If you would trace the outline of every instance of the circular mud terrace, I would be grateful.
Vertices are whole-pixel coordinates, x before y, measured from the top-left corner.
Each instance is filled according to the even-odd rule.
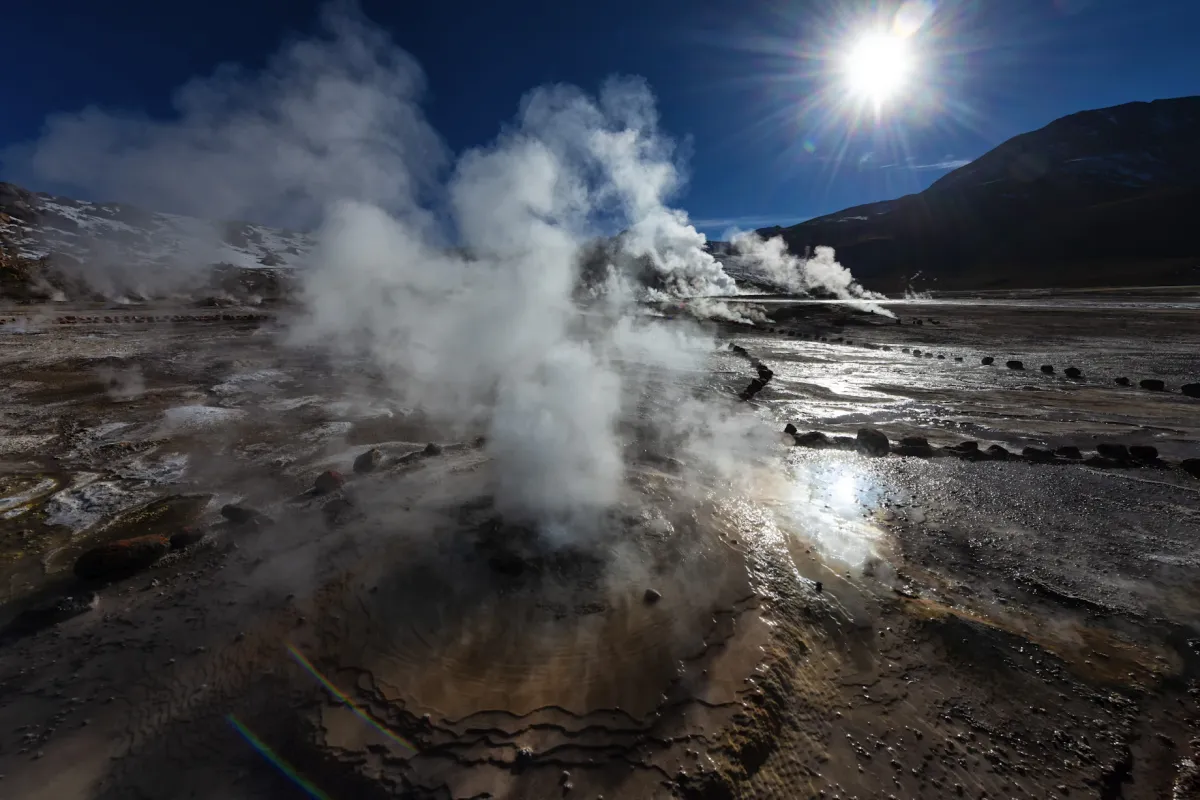
[[[18,798],[654,798],[1197,797],[1200,729],[1200,482],[1182,464],[1200,455],[1200,401],[1179,391],[1200,376],[1200,314],[1178,297],[1099,297],[1064,307],[1049,300],[896,306],[897,322],[824,305],[778,306],[765,329],[721,328],[720,337],[746,351],[718,350],[689,388],[769,430],[771,442],[724,471],[705,471],[629,419],[621,500],[585,536],[535,530],[504,518],[487,447],[472,431],[452,435],[386,398],[367,373],[278,345],[271,318],[73,309],[39,316],[11,308],[0,333],[4,402],[0,426],[0,796]],[[867,426],[885,434],[893,453],[872,457],[841,441]],[[79,556],[108,544],[100,575],[76,576]],[[319,494],[313,481],[329,469],[346,477]],[[1141,379],[1163,380],[1164,392],[1139,389]],[[1156,455],[1122,456],[1148,444]]]

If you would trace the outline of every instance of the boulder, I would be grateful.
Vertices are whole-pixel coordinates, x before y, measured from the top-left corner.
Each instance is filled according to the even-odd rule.
[[[1054,374],[1055,368],[1051,365],[1042,365],[1040,368],[1041,372],[1047,374]]]
[[[892,448],[892,452],[901,456],[905,456],[923,458],[931,458],[935,453],[925,437],[921,436],[910,436],[902,438],[898,444]]]
[[[1084,464],[1088,466],[1100,468],[1114,468],[1122,466],[1126,463],[1118,460],[1098,455],[1093,455],[1084,460]]]
[[[1096,448],[1098,454],[1102,457],[1119,461],[1126,461],[1130,460],[1131,456],[1129,449],[1124,445],[1112,443],[1099,443]]]
[[[1116,384],[1122,386],[1130,386],[1131,382],[1129,378],[1125,377],[1118,377],[1114,380]]]
[[[221,509],[220,514],[232,524],[238,526],[262,524],[270,520],[264,514],[252,508],[234,504],[226,504]]]
[[[857,431],[856,446],[858,451],[869,456],[878,457],[887,455],[890,450],[890,444],[886,435],[876,429],[864,428]]]
[[[324,495],[332,493],[339,489],[344,485],[345,481],[344,477],[338,472],[333,470],[327,470],[319,475],[314,482],[313,490],[316,495]]]
[[[1007,460],[1011,455],[1009,451],[1001,445],[993,444],[988,447],[986,451],[989,458],[995,460]]]
[[[1191,383],[1185,384],[1181,387],[1181,393],[1186,396],[1196,398],[1200,398],[1200,383]]]
[[[824,433],[817,431],[807,433],[794,436],[795,445],[800,446],[814,448],[824,448],[829,447],[831,443],[828,437]]]
[[[1192,476],[1196,478],[1200,479],[1200,458],[1193,458],[1189,459],[1186,459],[1179,463],[1180,468]]]
[[[1023,370],[1024,366],[1022,362],[1018,360],[1010,360],[1006,362],[1007,368],[1014,370]]]
[[[989,356],[981,358],[981,364],[987,366],[994,364],[994,357]]]
[[[1130,456],[1135,460],[1142,463],[1152,463],[1158,461],[1158,452],[1156,447],[1148,445],[1133,445],[1128,448]]]
[[[918,357],[922,356],[922,351],[919,349],[913,349],[912,351],[912,355]]]
[[[152,565],[170,550],[170,543],[167,537],[159,535],[147,535],[105,544],[87,551],[78,558],[74,566],[74,572],[77,577],[89,580],[113,580],[129,576]]]
[[[660,592],[652,588],[647,588],[644,593],[643,599],[645,603],[650,604],[656,603],[660,600],[662,596]]]
[[[1143,389],[1149,391],[1154,391],[1158,392],[1165,391],[1165,385],[1163,381],[1158,379],[1144,379],[1139,382],[1139,386]]]
[[[198,543],[205,537],[206,531],[201,528],[188,526],[172,535],[169,540],[169,545],[171,550],[181,550]]]
[[[955,362],[960,362],[960,364],[964,360],[962,356],[957,356],[955,357],[954,358]]]
[[[1022,457],[1034,463],[1053,463],[1056,459],[1055,454],[1049,450],[1030,446],[1022,449]]]
[[[793,423],[787,423],[784,429],[784,433],[795,436],[798,432],[798,430]]]
[[[1082,454],[1078,447],[1072,446],[1062,446],[1055,449],[1055,455],[1062,458],[1073,460],[1082,460]]]
[[[902,349],[902,353],[906,354],[910,354],[911,353],[911,349],[906,347]]]
[[[443,452],[443,448],[440,444],[434,443],[428,443],[422,453],[427,456],[434,456],[439,455]]]
[[[379,468],[383,461],[383,453],[377,448],[372,448],[358,455],[353,462],[353,471],[358,474],[364,474],[372,472]]]
[[[1082,376],[1082,372],[1077,368],[1073,367],[1069,367],[1064,370],[1064,374],[1070,379],[1080,379]]]

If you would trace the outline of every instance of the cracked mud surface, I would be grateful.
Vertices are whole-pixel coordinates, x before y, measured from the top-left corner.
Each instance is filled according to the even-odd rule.
[[[694,491],[675,461],[632,451],[628,497],[592,548],[544,552],[530,532],[503,526],[490,505],[488,459],[469,434],[456,442],[373,390],[372,376],[276,345],[270,320],[80,326],[0,337],[5,382],[0,433],[0,625],[0,796],[19,798],[425,798],[1192,797],[1200,722],[1200,482],[1175,468],[1118,469],[867,456],[785,447],[745,466],[748,491]],[[750,405],[766,425],[851,433],[863,424],[948,445],[967,438],[1009,446],[1153,442],[1168,461],[1200,455],[1200,400],[1113,387],[1110,374],[1195,381],[1200,339],[1196,321],[1171,309],[1060,313],[937,308],[920,311],[941,321],[916,327],[816,310],[779,322],[778,334],[723,330],[775,372]],[[131,578],[92,587],[71,576],[73,559],[96,543],[188,526],[206,535]],[[331,528],[307,488],[322,469],[343,471],[371,445],[385,453],[381,469],[348,482],[355,515]],[[705,390],[733,403],[752,373],[743,359],[715,353]],[[979,366],[986,355],[1082,367],[1084,382]],[[274,523],[260,530],[223,521],[218,510],[231,501],[262,510]],[[858,345],[799,340],[790,333],[834,332]],[[900,347],[933,347],[951,358],[917,361]],[[270,764],[245,732],[293,768],[291,778]]]

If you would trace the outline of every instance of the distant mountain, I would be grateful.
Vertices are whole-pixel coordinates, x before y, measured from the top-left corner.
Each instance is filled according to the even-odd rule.
[[[1012,138],[971,163],[945,175],[923,192],[884,202],[862,205],[789,227],[760,229],[764,237],[782,235],[793,253],[823,244],[835,247],[838,259],[867,287],[887,291],[903,290],[916,275],[916,287],[942,289],[1171,284],[1200,284],[1200,241],[1195,224],[1200,217],[1200,96],[1129,104],[1068,115],[1041,129]]]
[[[86,202],[29,191],[9,183],[0,183],[0,294],[18,297],[52,296],[69,285],[76,290],[68,294],[151,295],[178,289],[194,290],[210,282],[212,276],[254,270],[270,271],[298,265],[313,246],[312,240],[304,234],[242,222],[215,222],[191,217],[148,211],[125,204]]]

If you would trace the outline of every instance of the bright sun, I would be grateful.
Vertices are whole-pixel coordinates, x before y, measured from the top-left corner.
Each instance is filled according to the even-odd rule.
[[[913,62],[908,40],[904,37],[887,33],[876,33],[864,36],[851,47],[843,65],[845,78],[850,89],[855,95],[869,100],[878,105],[892,98],[903,88],[911,73]]]

